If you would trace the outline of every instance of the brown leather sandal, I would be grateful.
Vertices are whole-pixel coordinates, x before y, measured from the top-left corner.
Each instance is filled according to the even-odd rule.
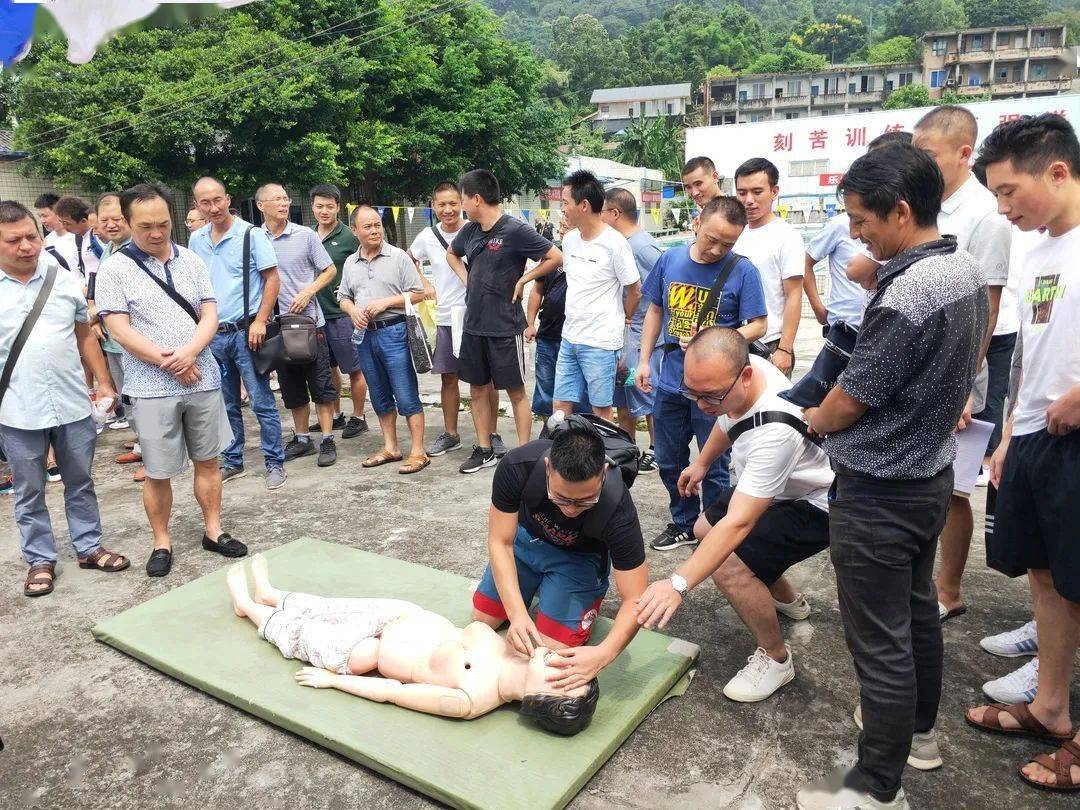
[[[1024,782],[1038,789],[1056,792],[1073,792],[1080,791],[1080,781],[1073,781],[1071,771],[1072,766],[1080,767],[1080,745],[1071,740],[1067,740],[1053,755],[1045,753],[1037,754],[1031,761],[1054,773],[1055,779],[1053,784],[1039,782],[1029,777],[1020,768],[1019,775]]]
[[[370,456],[362,462],[362,467],[367,468],[372,468],[389,463],[399,462],[403,459],[401,453],[395,454],[391,453],[384,448],[378,452]]]
[[[980,730],[1007,736],[1017,736],[1061,742],[1071,739],[1071,734],[1058,736],[1052,733],[1035,717],[1031,714],[1028,704],[1022,703],[1008,705],[1000,703],[989,704],[981,722],[976,722],[970,717],[969,710],[965,714],[965,721],[970,725]],[[1002,713],[1010,714],[1019,724],[1020,728],[1009,728],[1001,726],[1000,717]]]
[[[130,566],[130,561],[122,555],[104,549],[99,547],[85,557],[77,557],[78,566],[83,569],[93,569],[108,572],[116,572],[124,570]]]
[[[405,462],[398,470],[399,474],[405,475],[417,473],[431,464],[430,459],[426,456],[411,456],[407,458]]]
[[[30,566],[24,586],[24,595],[28,597],[39,597],[50,593],[54,590],[55,572],[55,563],[39,563]],[[32,589],[31,585],[47,585],[47,587]]]

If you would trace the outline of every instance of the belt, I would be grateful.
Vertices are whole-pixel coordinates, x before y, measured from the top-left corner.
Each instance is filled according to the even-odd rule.
[[[235,322],[220,322],[216,333],[225,334],[236,332],[245,331],[255,318],[242,318]]]
[[[379,329],[388,327],[403,323],[407,320],[404,315],[399,315],[379,321],[371,321],[368,325],[367,329]]]

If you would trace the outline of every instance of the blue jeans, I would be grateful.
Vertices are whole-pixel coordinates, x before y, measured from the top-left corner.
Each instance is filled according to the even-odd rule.
[[[986,357],[989,375],[985,408],[973,417],[994,424],[994,429],[991,435],[986,453],[990,456],[1000,444],[1004,414],[1004,405],[1008,390],[1012,357],[1016,342],[1016,333],[992,336]]]
[[[69,533],[76,555],[85,557],[99,547],[102,533],[99,509],[91,473],[97,435],[92,418],[88,417],[76,422],[40,430],[23,430],[0,425],[0,437],[12,471],[14,491],[14,516],[19,531],[22,554],[28,565],[57,561],[57,546],[46,501],[46,460],[49,443],[53,445],[64,486],[65,510]]]
[[[535,383],[532,401],[532,412],[537,415],[547,417],[551,416],[553,411],[553,397],[557,359],[559,355],[561,341],[536,338],[535,343],[536,348],[535,359]],[[573,411],[577,413],[592,413],[591,407],[587,395],[584,402],[575,404]]]
[[[717,420],[703,413],[695,404],[681,395],[671,393],[657,386],[655,390],[654,424],[655,436],[655,459],[659,467],[660,476],[669,494],[672,521],[680,530],[692,534],[694,524],[702,509],[701,499],[697,495],[686,497],[680,496],[677,485],[679,476],[690,462],[690,440],[696,438],[699,449],[704,446]],[[702,485],[702,496],[707,507],[715,502],[729,485],[728,462],[730,454],[726,453],[711,465]]]
[[[596,408],[611,407],[613,399],[618,352],[570,342],[564,338],[561,342],[555,373],[554,400],[576,403],[588,401]]]
[[[368,393],[373,409],[379,417],[397,410],[401,416],[408,417],[422,412],[422,404],[419,398],[418,383],[407,342],[407,325],[403,322],[388,327],[367,330],[363,341],[357,348],[357,357],[368,386]]]
[[[261,375],[256,372],[245,331],[215,334],[211,343],[211,350],[222,371],[222,391],[234,441],[222,453],[224,465],[242,469],[244,465],[243,452],[245,439],[241,405],[240,386],[241,378],[248,393],[253,411],[259,423],[262,450],[267,470],[284,466],[281,423],[274,395],[269,386],[269,375]]]

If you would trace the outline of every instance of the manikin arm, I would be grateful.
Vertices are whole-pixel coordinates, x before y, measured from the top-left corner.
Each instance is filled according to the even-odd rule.
[[[463,690],[427,684],[403,684],[396,680],[377,677],[343,675],[313,667],[304,667],[295,675],[298,684],[318,688],[332,688],[376,702],[389,702],[402,707],[435,715],[468,719],[474,717],[471,700]]]

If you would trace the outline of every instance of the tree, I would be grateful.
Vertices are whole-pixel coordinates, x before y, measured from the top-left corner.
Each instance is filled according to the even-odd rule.
[[[1032,25],[1047,12],[1047,0],[961,0],[970,25],[974,27],[990,27],[1012,25]]]
[[[905,36],[917,39],[929,31],[954,29],[966,27],[968,23],[967,16],[957,0],[898,0],[887,13],[886,18],[885,32],[888,37]]]
[[[32,68],[20,81],[17,145],[32,151],[31,166],[44,175],[93,188],[118,188],[150,177],[185,186],[202,173],[217,173],[237,194],[250,193],[260,183],[274,180],[302,188],[319,181],[345,184],[354,200],[422,199],[434,184],[479,166],[494,170],[507,194],[541,187],[561,170],[556,144],[566,120],[539,96],[546,79],[539,60],[506,40],[494,15],[476,3],[444,10],[429,0],[270,0],[218,15],[179,30],[151,29],[119,35],[88,65],[68,65],[61,41],[45,38],[34,45]],[[347,32],[303,39],[332,25],[342,23]],[[364,30],[356,31],[356,16],[364,15]]]
[[[587,102],[593,89],[623,85],[628,67],[628,56],[620,40],[612,38],[596,18],[586,13],[572,18],[562,16],[552,23],[552,43],[549,57],[569,73],[569,88],[576,93],[580,101]]]
[[[816,22],[808,26],[801,36],[801,42],[795,43],[805,50],[825,56],[832,63],[840,63],[845,61],[864,46],[866,39],[866,28],[861,19],[848,14],[840,14],[831,22]]]
[[[12,72],[0,70],[0,129],[10,129],[14,124],[14,117],[17,95],[17,82],[16,75]]]
[[[933,104],[927,87],[922,84],[911,84],[898,88],[889,94],[882,105],[884,109],[890,110],[932,106]]]
[[[914,39],[904,36],[897,36],[871,46],[867,53],[867,61],[872,64],[914,63],[920,61]]]
[[[766,73],[801,72],[824,69],[829,61],[822,55],[808,52],[800,49],[793,42],[789,42],[777,53],[764,54],[753,60],[746,68],[745,73]]]
[[[684,148],[684,139],[679,127],[674,121],[666,118],[647,119],[643,117],[632,122],[617,140],[618,144],[614,159],[628,165],[659,169],[664,173],[665,178],[673,179],[680,178]]]

